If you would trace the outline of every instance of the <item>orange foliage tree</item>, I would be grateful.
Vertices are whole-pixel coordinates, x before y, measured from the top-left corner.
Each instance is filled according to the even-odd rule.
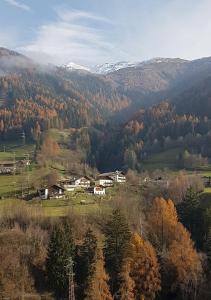
[[[153,247],[148,241],[144,241],[137,233],[134,233],[131,238],[125,257],[123,261],[123,265],[122,274],[119,276],[123,278],[119,292],[120,294],[120,299],[132,299],[136,300],[143,299],[151,300],[155,299],[156,295],[160,290],[160,278],[159,267],[157,259],[156,253]]]

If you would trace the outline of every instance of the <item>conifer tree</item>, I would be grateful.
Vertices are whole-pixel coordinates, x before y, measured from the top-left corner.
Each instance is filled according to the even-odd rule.
[[[113,211],[112,216],[108,223],[106,224],[105,231],[105,256],[106,268],[108,272],[110,278],[110,282],[111,290],[113,294],[118,290],[118,274],[120,273],[123,257],[128,243],[130,239],[131,234],[127,222],[125,218],[118,209]]]
[[[195,192],[191,186],[187,191],[185,196],[183,200],[177,207],[178,211],[179,219],[183,224],[190,232],[193,240],[195,241],[197,246],[202,249],[206,229],[205,226],[204,213],[200,206],[199,193]]]
[[[131,277],[130,276],[130,262],[125,260],[124,265],[123,263],[122,269],[119,275],[120,286],[119,290],[116,295],[116,298],[120,300],[133,300],[135,299],[134,292],[135,283]]]
[[[69,226],[65,225],[66,226],[56,225],[52,231],[50,238],[48,249],[48,255],[46,265],[47,274],[50,287],[54,292],[55,295],[58,299],[67,295],[68,289],[68,274],[66,266],[69,258],[74,256],[74,245],[72,237]]]
[[[159,267],[156,254],[154,249],[148,241],[145,241],[136,233],[132,235],[127,252],[123,261],[123,266],[122,273],[126,270],[127,274],[126,279],[120,286],[120,299],[132,299],[137,300],[141,299],[154,300],[157,293],[161,290],[160,283],[160,278]]]
[[[196,291],[202,279],[202,269],[201,258],[194,247],[194,244],[190,237],[189,233],[185,228],[178,220],[174,204],[171,200],[166,201],[165,199],[157,198],[154,201],[148,216],[148,221],[149,227],[148,229],[149,237],[158,252],[160,260],[162,277],[162,292],[161,299],[168,299],[172,297],[172,293],[179,292],[181,297],[187,296],[192,298],[191,292]],[[163,244],[163,247],[159,246]],[[190,291],[190,286],[192,290]]]
[[[109,290],[109,286],[108,284],[109,278],[107,274],[106,273],[104,266],[104,259],[102,250],[98,245],[98,248],[96,252],[95,260],[92,264],[91,267],[92,271],[88,279],[88,284],[87,288],[85,292],[85,299],[88,300],[111,300],[113,299],[111,294]]]
[[[171,285],[171,290],[180,292],[183,299],[194,299],[195,295],[197,294],[198,288],[202,282],[203,278],[203,272],[201,258],[195,249],[189,233],[180,222],[175,226],[175,236],[165,256],[164,261],[166,265],[168,272],[168,269],[174,270],[175,277]],[[169,271],[166,275],[168,276]]]
[[[207,238],[205,245],[205,249],[207,257],[208,266],[209,270],[210,273],[211,271],[211,229],[210,227]]]
[[[76,264],[76,280],[79,288],[78,291],[78,298],[84,298],[84,292],[87,287],[88,283],[88,279],[90,276],[91,278],[94,271],[93,269],[93,265],[96,259],[97,242],[97,238],[96,237],[91,229],[88,229],[84,237],[84,240],[82,245],[78,247],[78,249],[76,259],[77,263]]]

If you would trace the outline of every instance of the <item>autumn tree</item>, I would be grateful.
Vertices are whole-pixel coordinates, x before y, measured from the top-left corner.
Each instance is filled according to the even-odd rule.
[[[88,278],[88,283],[87,287],[85,291],[85,299],[88,300],[97,300],[95,299],[102,300],[112,300],[113,298],[109,290],[109,286],[108,284],[109,278],[105,270],[104,263],[103,251],[99,245],[96,251],[96,255],[93,263],[90,265],[91,273]]]
[[[128,259],[127,261],[125,260],[122,266],[121,273],[120,271],[119,278],[119,290],[116,295],[116,298],[122,300],[134,300],[135,298],[134,292],[135,284],[134,280],[131,278],[130,273],[130,262]]]
[[[120,296],[119,299],[132,299],[136,300],[143,299],[154,300],[161,288],[160,283],[160,279],[159,266],[157,258],[156,253],[153,247],[148,241],[144,241],[137,233],[134,233],[131,238],[130,242],[123,261],[123,268],[121,273],[122,275],[122,280],[119,292]],[[126,272],[126,274],[123,273]]]
[[[112,294],[116,292],[118,288],[118,275],[121,269],[121,266],[124,254],[131,235],[128,225],[125,218],[121,213],[119,209],[114,210],[110,219],[107,223],[105,227],[105,246],[104,250],[105,254],[106,268],[108,272],[110,277],[110,282]]]
[[[175,227],[178,222],[178,219],[176,209],[172,200],[167,200],[167,201],[162,198],[155,198],[153,202],[153,204],[148,213],[147,221],[148,227],[148,236],[153,245],[154,245],[159,253],[162,253],[171,243],[175,235]]]
[[[40,165],[43,165],[47,163],[48,161],[55,160],[55,158],[59,155],[60,151],[60,148],[57,142],[49,136],[48,136],[46,137],[45,137],[43,142],[41,146],[41,149],[38,155],[37,156],[37,160]]]
[[[202,280],[202,263],[200,255],[198,254],[190,237],[190,234],[178,220],[175,207],[172,201],[160,198],[156,198],[149,213],[147,221],[149,225],[148,230],[149,238],[155,247],[159,256],[161,268],[162,282],[162,297],[168,299],[172,296],[171,292],[178,292],[184,300],[186,296],[191,297],[193,296],[192,292],[197,293],[197,290]]]
[[[175,276],[174,280],[172,281],[171,290],[174,291],[179,291],[183,299],[196,299],[196,296],[201,283],[202,283],[203,277],[202,261],[200,256],[195,249],[189,233],[180,222],[176,226],[176,239],[172,242],[164,259],[164,263],[166,266],[166,272],[167,270],[166,279],[169,273],[169,269],[174,270]]]

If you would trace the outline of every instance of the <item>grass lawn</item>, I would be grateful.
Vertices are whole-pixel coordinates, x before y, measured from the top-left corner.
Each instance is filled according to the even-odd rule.
[[[176,165],[178,153],[182,150],[179,148],[174,148],[176,149],[172,149],[156,154],[152,155],[149,159],[144,162],[144,169],[150,171],[152,171],[158,169],[165,169],[176,170],[178,169]]]
[[[20,179],[20,175],[0,175],[0,197],[3,194],[11,192],[12,193],[18,190],[19,183]]]
[[[0,146],[0,160],[14,160],[14,156],[16,160],[19,160],[24,158],[26,154],[29,154],[31,159],[32,158],[33,158],[35,147],[35,145],[33,144],[21,145],[8,143],[4,144],[1,143]]]
[[[102,212],[108,212],[111,210],[108,199],[104,198],[105,199],[99,198],[94,204],[80,205],[79,199],[61,200],[63,199],[39,200],[27,202],[22,200],[16,199],[8,199],[0,200],[0,215],[7,209],[12,210],[17,205],[25,205],[35,211],[39,211],[39,212],[46,217],[61,217],[66,215],[72,211],[78,214],[82,215],[86,215],[98,213]]]
[[[209,187],[207,188],[205,188],[203,193],[200,196],[201,206],[204,208],[210,208],[211,206],[211,188]]]

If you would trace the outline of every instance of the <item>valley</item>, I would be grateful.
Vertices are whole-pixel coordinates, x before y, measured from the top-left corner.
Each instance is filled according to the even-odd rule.
[[[166,299],[182,300],[189,299],[209,299],[210,283],[208,258],[210,252],[211,204],[211,129],[210,101],[211,57],[192,61],[178,59],[158,58],[138,63],[122,62],[103,65],[87,69],[80,65],[72,63],[60,66],[41,65],[16,52],[0,47],[0,246],[0,258],[4,258],[0,270],[0,294],[15,299],[14,293],[20,298],[41,300],[67,299],[69,284],[66,263],[70,260],[74,261],[73,291],[78,299],[97,300],[124,299],[124,280],[135,284],[133,270],[137,271],[143,284],[143,300]],[[84,285],[83,280],[88,284],[90,278],[98,283],[103,281],[108,297],[101,298],[92,291],[93,297],[84,298],[90,285]],[[137,259],[129,255],[135,244],[138,249]],[[147,266],[153,264],[154,275],[148,278],[151,271]],[[144,286],[152,290],[152,296],[147,296]],[[88,262],[87,257],[93,253],[92,263]],[[136,269],[135,263],[140,259],[140,268]],[[194,288],[188,289],[190,279]],[[184,255],[181,265],[180,252]],[[131,270],[127,274],[128,261]],[[123,293],[123,298],[119,298],[118,293]],[[132,295],[131,300],[140,299]],[[168,278],[170,269],[173,277]],[[201,275],[206,272],[206,279]],[[131,290],[137,291],[137,286]]]

